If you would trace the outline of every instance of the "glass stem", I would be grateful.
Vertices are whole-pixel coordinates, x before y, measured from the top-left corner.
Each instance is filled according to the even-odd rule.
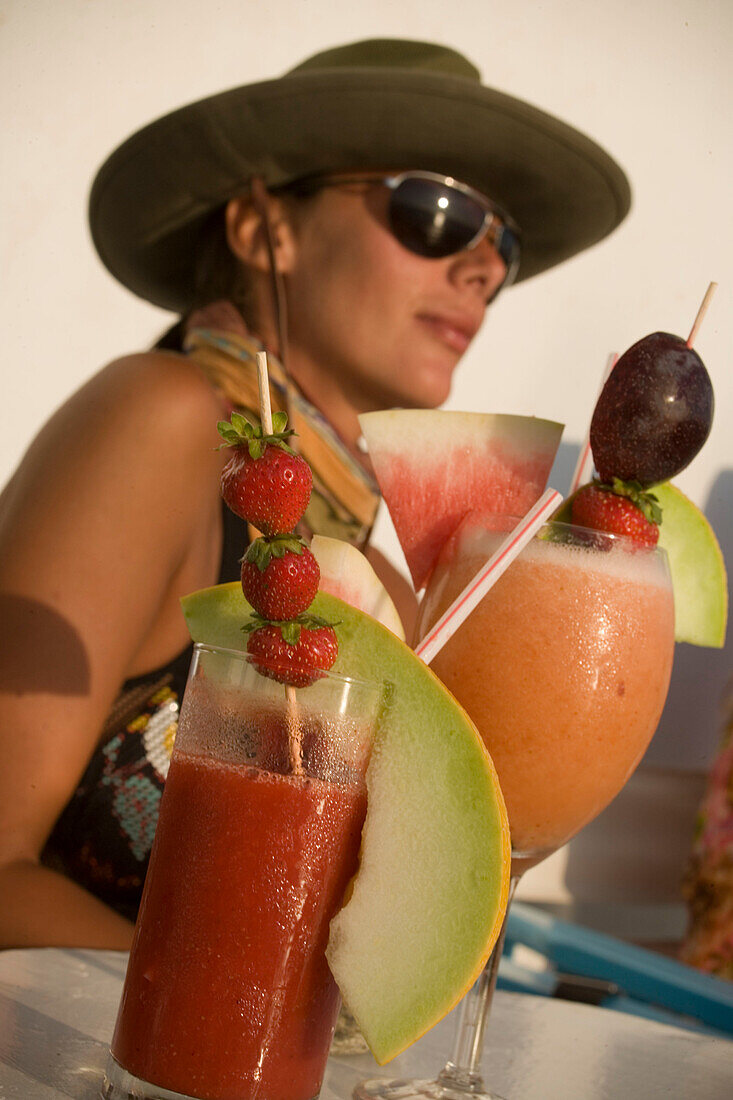
[[[462,1001],[459,1021],[452,1058],[440,1073],[439,1080],[442,1085],[448,1085],[468,1092],[483,1088],[480,1070],[485,1027],[489,1017],[506,932],[509,909],[519,879],[519,875],[513,875],[510,881],[507,909],[499,935],[489,960],[477,980]]]

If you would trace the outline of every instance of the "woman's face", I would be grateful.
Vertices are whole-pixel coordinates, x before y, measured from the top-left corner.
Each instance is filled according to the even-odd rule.
[[[436,407],[448,398],[453,371],[482,323],[487,303],[504,278],[505,265],[487,239],[473,249],[442,259],[427,259],[410,252],[393,237],[387,226],[387,188],[352,183],[326,187],[306,202],[295,218],[295,247],[286,277],[291,370],[305,379],[336,377],[345,396],[358,412],[389,407]]]

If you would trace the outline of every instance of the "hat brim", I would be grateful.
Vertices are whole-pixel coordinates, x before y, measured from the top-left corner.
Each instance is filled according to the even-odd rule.
[[[509,212],[522,230],[522,256],[518,280],[538,274],[598,242],[620,223],[630,208],[630,188],[624,172],[608,154],[587,136],[527,103],[462,78],[403,70],[337,69],[296,74],[227,91],[175,111],[145,127],[114,151],[98,172],[91,191],[89,213],[92,236],[101,259],[113,276],[136,294],[164,308],[184,312],[191,300],[194,259],[202,226],[215,209],[246,189],[251,176],[259,175],[272,187],[318,172],[382,169],[423,169],[451,175],[483,192]]]

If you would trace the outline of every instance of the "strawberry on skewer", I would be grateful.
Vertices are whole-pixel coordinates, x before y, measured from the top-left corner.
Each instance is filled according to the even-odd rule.
[[[297,619],[281,623],[262,620],[255,616],[244,628],[251,631],[246,650],[256,659],[258,670],[262,675],[293,687],[306,687],[315,682],[321,674],[332,667],[338,652],[338,641],[333,627],[324,620],[312,615],[303,615]]]
[[[654,495],[643,491],[640,486],[627,484],[615,478],[613,486],[605,486],[597,480],[580,488],[571,500],[571,521],[577,525],[630,538],[640,546],[653,547],[657,544],[662,514]]]
[[[242,560],[241,579],[243,593],[255,612],[244,628],[250,635],[247,645],[260,673],[285,684],[292,729],[291,757],[296,775],[300,770],[299,738],[294,688],[310,685],[334,664],[338,650],[337,636],[330,624],[306,613],[317,592],[320,580],[320,569],[312,552],[293,531],[309,503],[313,475],[306,461],[292,450],[287,441],[295,433],[287,427],[287,414],[270,412],[266,357],[263,353],[257,357],[262,426],[252,424],[241,414],[234,411],[229,422],[220,421],[217,428],[226,445],[235,449],[221,475],[221,493],[226,504],[240,517],[264,533],[250,544]]]
[[[219,421],[218,430],[227,445],[233,448],[233,453],[224,467],[221,477],[221,495],[230,509],[265,535],[273,535],[291,531],[301,518],[308,504],[312,488],[312,473],[306,461],[292,450],[286,440],[295,433],[290,429],[286,430],[287,418],[286,413],[274,413],[272,420],[272,430],[266,433],[261,426],[252,425],[241,413],[233,412],[230,421]]]
[[[290,620],[305,612],[312,602],[318,590],[320,579],[320,568],[314,556],[303,540],[292,534],[281,534],[268,538],[256,539],[250,546],[242,559],[241,580],[245,598],[265,620]]]

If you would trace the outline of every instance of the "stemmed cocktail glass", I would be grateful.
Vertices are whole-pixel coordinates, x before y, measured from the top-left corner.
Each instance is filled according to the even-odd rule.
[[[659,721],[671,673],[674,638],[674,613],[670,578],[664,551],[644,549],[627,539],[557,523],[546,524],[437,654],[430,666],[473,718],[494,759],[507,806],[512,838],[512,894],[522,873],[562,846],[616,796],[640,760]],[[458,1100],[467,1096],[497,1100],[482,1080],[480,1064],[484,1029],[489,1013],[503,938],[503,931],[486,968],[463,1003],[454,1055],[435,1081],[374,1080],[356,1087],[354,1098]],[[421,606],[417,638],[422,638],[481,568],[517,521],[504,516],[478,521],[469,516],[442,551]]]

